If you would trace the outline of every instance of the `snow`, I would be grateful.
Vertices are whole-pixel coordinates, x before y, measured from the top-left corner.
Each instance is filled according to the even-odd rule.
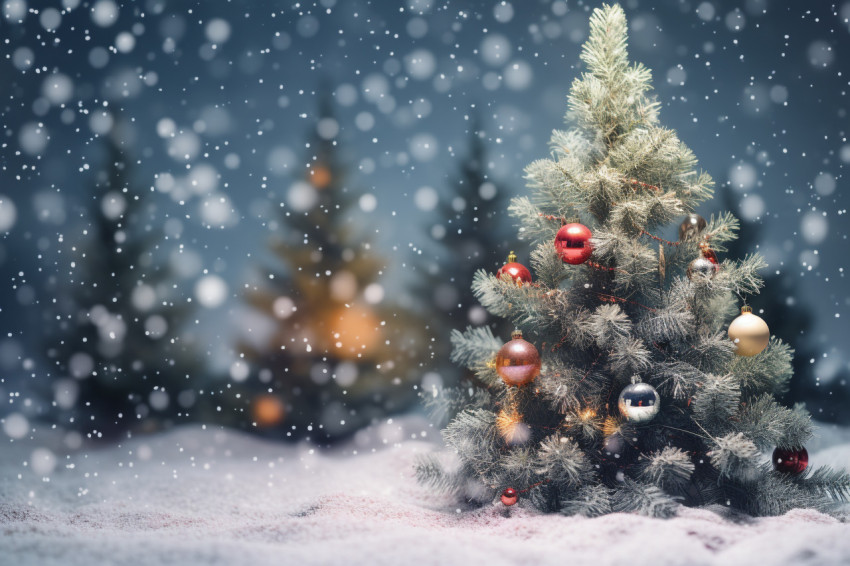
[[[0,474],[0,563],[18,565],[191,564],[417,564],[536,564],[694,564],[840,564],[850,560],[850,526],[814,511],[797,510],[780,517],[731,521],[708,510],[683,509],[676,518],[665,521],[619,513],[596,519],[539,514],[519,505],[508,509],[500,504],[460,513],[444,497],[432,496],[413,479],[412,468],[416,455],[436,448],[419,436],[428,426],[415,418],[405,418],[359,434],[350,444],[328,451],[301,445],[281,444],[230,431],[207,429],[194,425],[100,449],[85,449],[69,455],[45,438],[13,442],[4,447]],[[822,429],[811,451],[813,462],[846,464],[850,459],[850,431]]]

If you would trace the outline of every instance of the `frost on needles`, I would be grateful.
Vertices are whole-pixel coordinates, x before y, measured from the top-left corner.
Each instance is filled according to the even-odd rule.
[[[519,223],[519,237],[535,244],[530,260],[535,282],[521,286],[481,270],[471,283],[478,299],[492,314],[509,319],[540,352],[543,369],[531,384],[509,387],[497,375],[493,360],[503,341],[482,327],[453,332],[454,361],[474,372],[474,385],[429,393],[427,404],[440,418],[451,418],[442,435],[456,456],[429,455],[418,464],[420,482],[473,505],[495,502],[508,487],[517,491],[519,503],[547,511],[593,516],[613,512],[634,512],[661,517],[671,516],[679,505],[728,507],[754,515],[776,515],[801,506],[834,513],[850,497],[850,475],[823,467],[793,475],[774,470],[767,456],[774,448],[799,450],[813,433],[810,418],[800,406],[789,410],[772,397],[784,391],[791,376],[792,348],[775,336],[764,350],[751,357],[740,356],[725,331],[746,295],[759,292],[764,261],[757,255],[723,260],[714,276],[686,276],[687,265],[701,255],[701,245],[719,253],[735,237],[739,222],[729,213],[710,218],[698,236],[671,243],[657,235],[713,196],[713,181],[673,131],[659,124],[659,104],[650,93],[651,73],[645,66],[628,62],[627,23],[621,7],[605,5],[590,17],[590,36],[581,55],[587,70],[571,85],[566,118],[572,129],[552,132],[550,158],[532,162],[525,171],[530,194],[514,199],[509,210]],[[651,421],[635,423],[622,418],[617,408],[617,396],[636,376],[661,394],[660,411]],[[592,229],[592,262],[568,266],[552,246],[561,223],[557,219],[577,221]]]

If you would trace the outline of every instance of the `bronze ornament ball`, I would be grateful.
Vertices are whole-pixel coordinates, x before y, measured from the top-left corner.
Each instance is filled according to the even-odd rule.
[[[763,319],[752,313],[752,309],[745,305],[741,310],[741,315],[735,318],[729,326],[728,335],[736,346],[736,354],[747,357],[756,355],[764,350],[768,345],[770,336],[770,332],[768,326]]]
[[[707,224],[705,219],[701,216],[695,213],[692,213],[687,215],[684,221],[680,224],[679,231],[679,240],[682,241],[694,239],[699,236],[702,231],[706,228]]]
[[[495,368],[497,373],[508,386],[520,386],[528,384],[541,372],[541,362],[539,353],[536,347],[522,338],[522,333],[517,330],[512,335],[512,340],[504,344],[499,351],[495,360]]]

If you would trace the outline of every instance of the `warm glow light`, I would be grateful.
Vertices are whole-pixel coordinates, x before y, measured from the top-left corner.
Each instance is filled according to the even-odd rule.
[[[310,182],[316,189],[324,189],[331,183],[332,177],[330,170],[323,166],[317,166],[312,169],[310,178]]]
[[[273,426],[280,423],[283,419],[285,415],[285,408],[283,402],[279,397],[269,394],[265,394],[257,397],[254,401],[252,411],[254,420],[258,426],[264,427]]]
[[[502,410],[498,415],[496,421],[496,425],[501,435],[508,444],[521,444],[527,441],[530,437],[530,427],[523,422],[519,413],[514,410]]]
[[[333,346],[332,350],[338,351],[343,357],[354,358],[360,356],[369,355],[374,351],[380,340],[380,321],[370,309],[356,305],[348,307],[342,307],[332,312],[327,324],[329,334],[327,338]]]

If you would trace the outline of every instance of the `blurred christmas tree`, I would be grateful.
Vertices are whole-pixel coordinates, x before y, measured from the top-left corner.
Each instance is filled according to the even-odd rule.
[[[846,385],[850,376],[845,369],[831,379],[828,385],[821,384],[815,371],[817,361],[822,355],[812,333],[814,322],[810,305],[801,291],[793,273],[787,266],[771,266],[765,271],[764,280],[765,286],[761,293],[752,297],[751,302],[754,311],[764,318],[771,330],[778,336],[785,336],[795,351],[792,363],[794,372],[784,397],[787,404],[806,401],[818,420],[845,423],[850,422],[850,414],[846,409],[850,400],[850,393]],[[757,248],[762,239],[761,224],[754,221],[742,221],[738,239],[728,244],[729,256],[734,257]],[[738,199],[734,191],[727,185],[723,191],[723,204],[726,209],[738,208]]]
[[[428,323],[434,337],[430,368],[441,376],[432,383],[449,386],[457,384],[467,372],[450,362],[451,344],[449,338],[451,331],[471,323],[476,325],[489,324],[496,333],[510,333],[509,322],[489,315],[478,303],[468,283],[479,269],[497,270],[505,262],[509,252],[508,242],[513,240],[513,222],[506,216],[507,197],[506,190],[487,175],[488,161],[484,133],[476,116],[471,122],[466,153],[459,158],[459,170],[449,181],[450,191],[447,197],[440,200],[436,209],[437,215],[443,222],[431,225],[429,231],[434,243],[435,253],[429,253],[420,260],[417,283],[412,290],[419,301],[424,297],[428,307]]]
[[[627,22],[621,6],[602,5],[590,17],[590,35],[580,55],[587,69],[573,82],[568,99],[571,130],[552,132],[552,157],[532,162],[526,169],[530,195],[513,199],[509,210],[521,223],[520,236],[536,242],[531,258],[535,276],[498,276],[480,269],[472,279],[477,298],[492,314],[508,318],[517,328],[510,341],[501,342],[485,327],[453,332],[453,360],[476,372],[479,390],[445,391],[431,403],[464,407],[442,432],[454,458],[451,467],[435,456],[423,458],[417,470],[421,483],[471,502],[529,505],[539,510],[591,516],[615,512],[635,512],[658,517],[675,516],[679,504],[725,506],[756,515],[778,515],[798,506],[833,512],[850,498],[850,474],[843,470],[809,467],[805,445],[814,430],[807,412],[780,406],[773,397],[785,390],[792,373],[792,350],[740,301],[760,291],[763,260],[756,254],[720,262],[715,254],[736,237],[738,219],[726,212],[707,221],[693,211],[713,195],[713,179],[698,168],[695,155],[659,119],[660,104],[650,93],[651,73],[645,66],[628,61]],[[663,239],[658,232],[683,217],[677,242]],[[766,463],[766,451],[772,451],[772,466]]]
[[[145,197],[146,190],[133,182],[131,158],[121,140],[121,122],[105,140],[105,165],[96,173],[86,214],[88,222],[79,241],[70,242],[69,271],[49,277],[47,285],[53,300],[52,308],[45,309],[44,320],[48,342],[46,353],[53,366],[52,396],[62,416],[69,420],[64,425],[95,437],[110,435],[128,429],[152,430],[186,417],[194,401],[193,377],[199,370],[190,340],[191,333],[181,332],[190,313],[189,305],[176,291],[170,269],[160,261],[162,236],[157,227],[156,205]]]
[[[248,364],[255,370],[249,379],[233,385],[226,412],[233,423],[251,423],[256,429],[278,437],[305,438],[321,442],[347,436],[375,419],[411,406],[416,396],[418,349],[424,349],[423,322],[404,309],[393,308],[384,297],[386,291],[378,281],[384,268],[363,231],[354,230],[352,205],[361,195],[348,186],[346,168],[340,156],[335,137],[338,128],[328,96],[322,96],[315,128],[308,145],[310,152],[306,177],[290,186],[286,207],[281,206],[279,229],[270,246],[277,265],[266,270],[266,284],[249,292],[246,298],[251,305],[274,322],[274,331],[266,342],[240,345]]]

